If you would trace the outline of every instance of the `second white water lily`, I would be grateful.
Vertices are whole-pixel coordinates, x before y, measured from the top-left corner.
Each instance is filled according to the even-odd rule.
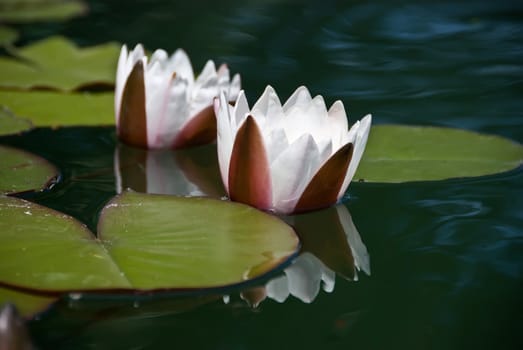
[[[148,148],[178,148],[207,143],[214,140],[216,136],[216,123],[212,106],[213,100],[222,91],[226,92],[231,99],[235,99],[240,89],[240,78],[237,73],[231,81],[228,67],[222,64],[217,71],[213,60],[208,60],[202,71],[196,79],[189,58],[183,50],[179,49],[171,56],[161,49],[154,51],[149,62],[140,43],[129,53],[125,45],[122,47],[117,67],[115,96],[115,113],[118,136],[123,141],[132,145]]]
[[[225,93],[215,100],[215,107],[218,134],[217,141],[220,170],[224,185],[231,199],[263,209],[285,214],[312,210],[332,205],[344,194],[354,175],[365,148],[371,124],[371,116],[367,115],[349,129],[345,110],[342,101],[336,101],[328,111],[322,96],[312,98],[306,87],[299,87],[283,105],[272,87],[268,86],[253,108],[249,108],[244,92],[241,90],[234,106],[229,103]]]

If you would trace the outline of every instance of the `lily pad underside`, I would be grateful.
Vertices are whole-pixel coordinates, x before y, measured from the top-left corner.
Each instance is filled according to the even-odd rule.
[[[50,163],[46,160],[38,156],[22,150],[0,145],[0,195],[5,194],[10,194],[35,190],[39,190],[44,189],[54,182],[58,175],[58,170]]]
[[[69,216],[21,199],[9,197],[0,197],[0,285],[20,291],[52,296],[67,292],[91,292],[106,293],[189,289],[214,288],[243,283],[267,273],[297,254],[299,242],[292,228],[276,217],[241,204],[204,198],[182,198],[171,196],[139,194],[132,192],[126,192],[115,197],[101,212],[97,238],[83,225]]]
[[[393,183],[416,181],[427,181],[488,175],[504,172],[517,168],[523,164],[523,149],[522,145],[499,136],[483,134],[465,130],[440,127],[431,127],[392,125],[380,125],[372,127],[366,149],[353,181]]]

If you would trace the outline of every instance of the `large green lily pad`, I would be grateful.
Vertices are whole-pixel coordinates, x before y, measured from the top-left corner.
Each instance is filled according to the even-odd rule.
[[[42,21],[62,21],[86,13],[87,7],[82,1],[76,0],[0,0],[0,21],[7,22],[13,22],[22,23]]]
[[[32,91],[28,92],[18,91],[0,91],[0,106],[3,105],[7,107],[18,116],[22,116],[31,120],[35,126],[97,125],[104,124],[114,124],[114,106],[113,93],[63,93],[44,91]]]
[[[40,157],[25,151],[5,146],[0,146],[0,195],[42,189],[46,188],[58,176],[58,170],[50,163],[46,160]]]
[[[12,53],[20,59],[0,57],[0,71],[2,78],[0,82],[0,87],[20,89],[42,88],[69,91],[81,88],[104,85],[110,87],[114,85],[116,68],[120,45],[113,42],[86,48],[79,48],[72,42],[62,37],[51,37],[19,49],[12,49]]]
[[[20,133],[24,131],[30,130],[32,128],[32,124],[30,120],[23,118],[18,117],[11,112],[8,108],[0,106],[0,136]]]
[[[440,127],[423,127],[392,125],[378,125],[371,128],[368,144],[353,181],[384,182],[392,183],[412,181],[425,181],[477,176],[495,174],[513,169],[523,164],[523,148],[521,144],[512,141],[498,136],[482,134],[464,130]]]
[[[126,191],[112,200],[102,211],[99,226],[99,238],[95,237],[84,225],[62,213],[17,198],[0,197],[0,285],[15,286],[24,290],[57,293],[69,291],[105,291],[113,289],[140,290],[216,287],[244,282],[268,272],[296,253],[299,247],[299,242],[293,230],[278,218],[241,204],[203,198],[179,198],[171,196],[140,194]]]

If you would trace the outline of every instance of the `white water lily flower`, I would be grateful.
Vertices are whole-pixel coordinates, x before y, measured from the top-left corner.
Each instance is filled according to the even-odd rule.
[[[231,81],[228,67],[222,64],[217,71],[212,59],[207,62],[199,76],[195,79],[191,63],[186,53],[180,48],[170,58],[164,50],[158,49],[152,55],[149,62],[142,45],[138,44],[130,53],[124,44],[121,50],[117,69],[115,95],[115,113],[117,130],[119,138],[126,143],[137,146],[149,148],[179,148],[211,142],[216,138],[216,122],[212,106],[213,100],[221,92],[225,92],[233,101],[240,91],[240,78],[237,73]]]
[[[215,100],[215,113],[217,117],[217,138],[218,156],[222,180],[231,200],[242,202],[264,210],[270,210],[285,214],[312,210],[332,205],[344,194],[354,175],[365,148],[371,124],[371,115],[367,115],[349,129],[344,107],[342,101],[336,101],[327,112],[323,96],[312,97],[306,87],[299,87],[282,106],[277,94],[271,86],[267,86],[264,92],[251,110],[242,89],[234,105],[229,104],[226,93],[221,93],[220,98]]]

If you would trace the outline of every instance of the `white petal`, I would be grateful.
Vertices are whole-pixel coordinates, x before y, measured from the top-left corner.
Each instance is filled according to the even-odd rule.
[[[214,79],[216,85],[217,81],[217,75],[215,65],[213,61],[212,60],[208,60],[205,65],[202,71],[198,77],[195,81],[196,85],[206,85],[210,79]]]
[[[165,66],[168,59],[168,55],[166,51],[162,49],[158,49],[156,50],[155,50],[151,57],[149,65],[150,64],[151,65],[156,62],[158,62],[161,66],[162,70],[163,69],[167,68]]]
[[[205,66],[201,74],[196,81],[191,92],[189,115],[192,117],[196,115],[204,109],[212,105],[214,97],[218,97],[219,91],[217,82],[218,79],[213,61],[209,60]]]
[[[356,129],[356,134],[354,142],[354,149],[352,157],[345,178],[344,182],[337,197],[340,197],[344,194],[352,179],[356,171],[365,149],[371,125],[372,119],[370,113],[361,120],[359,125]]]
[[[220,171],[223,183],[228,193],[228,174],[231,154],[236,130],[232,131],[231,128],[231,117],[229,111],[228,102],[223,91],[220,95],[219,100],[215,100],[215,108],[218,112],[216,116],[217,118],[217,149]]]
[[[347,135],[348,125],[347,117],[343,103],[338,99],[331,107],[328,112],[328,122],[330,126],[332,142],[333,142],[333,149],[339,149],[343,145],[347,143],[345,139],[345,135]]]
[[[286,276],[280,276],[271,280],[267,283],[265,287],[266,291],[268,297],[280,303],[284,302],[286,300],[290,293],[289,291],[288,280]]]
[[[233,116],[234,116],[233,120],[235,128],[237,129],[239,125],[243,124],[243,122],[246,118],[249,112],[249,108],[247,100],[245,94],[244,90],[241,90],[235,104],[233,111]]]
[[[233,101],[236,100],[241,88],[241,79],[239,74],[235,74],[230,84],[228,96],[229,101]]]
[[[286,134],[283,129],[279,128],[277,129],[273,129],[265,138],[266,142],[265,143],[271,146],[267,148],[269,164],[270,164],[279,156],[281,155],[282,151],[289,147],[289,143]]]
[[[283,107],[284,113],[287,114],[291,109],[296,107],[305,109],[307,105],[308,106],[312,99],[310,94],[308,90],[305,86],[299,86],[292,95],[288,98]]]
[[[255,104],[252,109],[251,113],[255,118],[261,127],[267,130],[272,127],[275,123],[279,122],[283,117],[283,112],[282,108],[281,103],[276,93],[272,87],[269,84],[262,95]],[[267,124],[265,127],[265,122]]]
[[[187,80],[190,87],[194,82],[194,72],[189,58],[186,53],[183,49],[178,49],[172,56],[169,63],[169,70],[176,72],[177,76],[181,77]]]
[[[127,46],[123,45],[121,49],[118,61],[117,68],[115,84],[115,119],[116,125],[118,125],[120,108],[121,106],[121,100],[124,86],[127,79],[126,65],[128,54]]]
[[[175,138],[183,125],[189,117],[186,93],[188,84],[186,80],[177,77],[169,82],[168,82],[163,93],[163,100],[153,107],[157,114],[152,117],[147,116],[148,135],[149,147],[154,148],[163,148],[170,147],[173,143]],[[160,101],[160,96],[157,100]],[[147,100],[148,105],[150,100]]]
[[[274,209],[282,213],[289,213],[293,211],[297,202],[308,184],[318,169],[320,164],[320,156],[318,148],[310,134],[304,134],[285,149],[281,150],[274,150],[272,144],[270,152],[281,152],[277,158],[270,164],[271,176],[272,176],[273,204]]]

